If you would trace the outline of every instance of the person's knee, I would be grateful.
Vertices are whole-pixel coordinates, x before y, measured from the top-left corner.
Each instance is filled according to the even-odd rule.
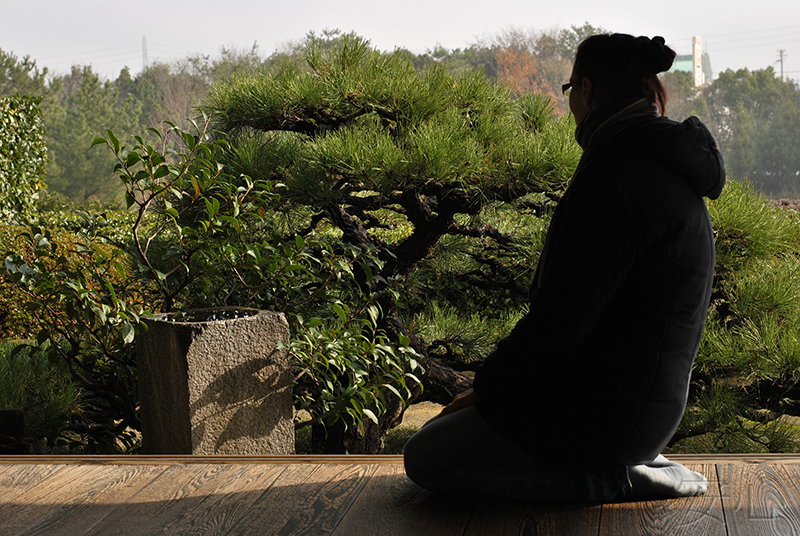
[[[416,484],[424,488],[429,488],[432,479],[435,472],[430,461],[430,456],[427,454],[428,446],[423,433],[417,432],[408,439],[404,447],[403,453],[405,473]]]

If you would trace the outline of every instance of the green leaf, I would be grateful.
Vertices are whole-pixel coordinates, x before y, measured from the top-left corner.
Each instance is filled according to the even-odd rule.
[[[195,148],[197,141],[194,135],[188,132],[183,131],[182,134],[186,145],[190,152]]]
[[[373,326],[377,326],[379,315],[379,311],[378,307],[374,305],[370,305],[367,310],[371,321]]]
[[[169,169],[167,165],[161,165],[159,166],[158,166],[153,174],[153,179],[158,179],[167,176],[169,173]]]
[[[42,345],[48,340],[50,335],[50,331],[47,328],[43,329],[38,333],[36,337],[36,341],[37,345],[41,346]]]
[[[96,145],[107,144],[107,142],[105,138],[101,137],[96,137],[93,141],[90,147],[91,148],[95,147]]]
[[[123,340],[125,344],[129,344],[133,342],[135,335],[135,331],[133,327],[130,322],[124,321],[122,331]]]
[[[331,307],[332,307],[333,311],[337,314],[342,321],[345,322],[347,321],[347,314],[341,304],[335,303],[333,303]]]
[[[363,414],[367,415],[370,419],[371,420],[377,425],[379,424],[378,420],[376,416],[370,409],[366,408],[363,409]]]
[[[403,398],[395,387],[389,384],[384,384],[383,387],[387,389],[393,393],[399,398],[401,399]]]
[[[120,147],[120,143],[119,141],[114,134],[110,129],[106,130],[108,138],[108,139],[113,148],[115,153],[119,153]]]
[[[125,161],[126,160],[125,164],[127,167],[131,167],[140,161],[140,156],[136,151],[132,151],[127,154]]]

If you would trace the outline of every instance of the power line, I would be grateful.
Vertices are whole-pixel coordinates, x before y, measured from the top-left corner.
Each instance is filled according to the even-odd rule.
[[[800,25],[795,25],[791,26],[787,26],[783,27],[766,29],[758,30],[754,30],[743,32],[703,35],[704,39],[709,38],[725,37],[729,37],[753,34],[754,33],[773,32],[784,30],[800,30]],[[689,40],[692,36],[675,39],[677,41],[682,41]]]

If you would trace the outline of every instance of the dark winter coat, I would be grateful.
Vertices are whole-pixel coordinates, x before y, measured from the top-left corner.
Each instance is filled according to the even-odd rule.
[[[595,110],[586,117],[575,134],[585,151],[568,189],[555,210],[531,292],[529,311],[477,371],[474,384],[480,413],[503,433],[539,457],[588,465],[647,463],[657,456],[676,430],[685,408],[692,365],[698,349],[707,312],[714,269],[714,244],[710,220],[703,197],[718,198],[725,182],[723,161],[709,130],[694,116],[681,123],[659,116],[645,100]]]

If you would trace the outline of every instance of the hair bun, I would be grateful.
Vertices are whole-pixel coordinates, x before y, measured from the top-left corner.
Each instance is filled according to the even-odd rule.
[[[637,49],[639,59],[647,75],[668,71],[671,67],[676,56],[676,52],[665,44],[665,39],[661,36],[656,36],[651,39],[644,36],[634,39],[634,48]]]

